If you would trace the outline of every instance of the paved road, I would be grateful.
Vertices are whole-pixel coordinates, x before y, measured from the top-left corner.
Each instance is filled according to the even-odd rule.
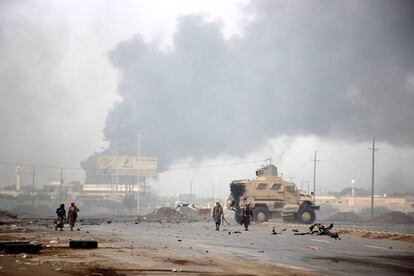
[[[94,230],[103,234],[110,233],[115,236],[132,242],[136,245],[150,245],[158,247],[164,247],[177,248],[176,252],[187,257],[192,256],[186,253],[190,247],[193,251],[208,252],[216,257],[238,259],[247,262],[262,264],[276,264],[286,267],[299,268],[331,275],[377,275],[382,272],[388,275],[414,275],[414,244],[405,242],[356,238],[349,236],[343,236],[341,240],[337,240],[324,236],[295,236],[291,229],[281,232],[282,226],[278,225],[277,230],[283,234],[271,235],[272,225],[255,225],[247,232],[242,230],[240,226],[227,226],[220,231],[214,231],[214,226],[210,223],[191,223],[175,224],[143,223],[137,224],[126,222],[113,224],[109,227],[96,226]],[[234,233],[238,231],[242,233]]]

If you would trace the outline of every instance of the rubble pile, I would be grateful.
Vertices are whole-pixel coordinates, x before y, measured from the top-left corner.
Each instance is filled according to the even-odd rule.
[[[17,217],[17,216],[12,214],[12,213],[9,212],[4,210],[0,210],[0,220],[16,219]]]
[[[188,217],[181,213],[176,210],[176,209],[168,207],[163,207],[156,210],[149,214],[145,215],[144,220],[148,222],[187,222],[191,220]]]
[[[414,219],[410,216],[398,211],[394,211],[375,217],[368,222],[371,224],[394,224],[413,225],[414,223]]]
[[[34,207],[34,208],[30,205],[19,205],[14,208],[11,212],[18,215],[22,215],[39,216],[45,217],[46,216],[55,216],[55,210],[46,205],[39,205]]]
[[[326,220],[328,221],[339,222],[358,223],[365,222],[365,220],[361,217],[357,215],[353,212],[339,212],[331,216]]]

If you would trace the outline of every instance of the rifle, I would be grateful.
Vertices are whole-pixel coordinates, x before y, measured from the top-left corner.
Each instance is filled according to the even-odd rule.
[[[226,220],[224,216],[223,215],[222,220],[228,224],[226,225],[230,225],[230,223]]]

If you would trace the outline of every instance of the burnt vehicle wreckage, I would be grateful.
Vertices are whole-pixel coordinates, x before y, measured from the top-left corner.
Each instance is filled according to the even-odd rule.
[[[237,223],[241,223],[241,215],[244,208],[249,204],[253,211],[253,220],[260,222],[267,221],[272,218],[282,218],[284,222],[297,222],[305,224],[311,224],[315,222],[316,218],[315,210],[319,210],[320,206],[314,204],[310,195],[306,194],[299,190],[293,182],[287,181],[278,176],[277,166],[270,164],[261,168],[256,171],[256,178],[252,180],[235,180],[231,182],[230,187],[231,194],[228,200],[228,208],[235,211],[235,219]]]

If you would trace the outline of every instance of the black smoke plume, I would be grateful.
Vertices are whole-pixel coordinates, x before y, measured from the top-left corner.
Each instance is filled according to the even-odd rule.
[[[396,145],[414,145],[414,129],[412,125],[414,115],[414,1],[252,1],[246,9],[254,19],[245,27],[241,36],[224,38],[219,22],[209,22],[197,15],[180,17],[174,37],[172,51],[162,51],[157,43],[147,43],[138,35],[117,45],[109,54],[110,60],[119,73],[118,93],[122,98],[109,113],[104,133],[109,143],[135,136],[125,126],[140,128],[154,126],[153,130],[143,135],[143,154],[159,156],[163,170],[174,160],[191,156],[197,160],[221,155],[240,156],[254,150],[268,139],[284,135],[312,135],[356,141],[370,140],[374,134],[381,140]],[[132,141],[124,146],[123,153],[135,154],[137,145]]]

